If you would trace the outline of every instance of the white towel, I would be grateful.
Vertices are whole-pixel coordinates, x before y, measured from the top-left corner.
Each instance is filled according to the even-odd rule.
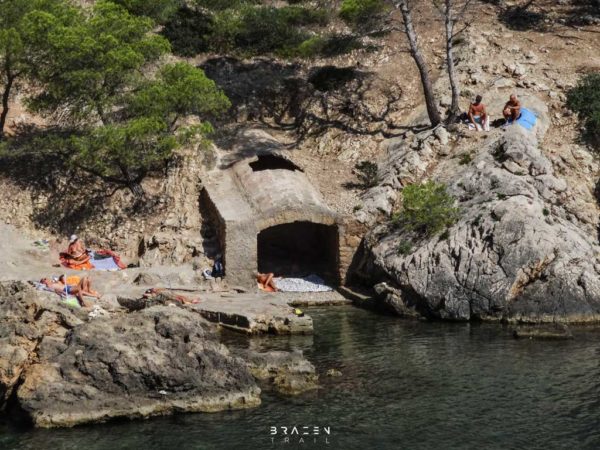
[[[274,278],[273,281],[278,290],[285,292],[323,292],[334,291],[331,287],[326,285],[323,279],[316,275],[312,274],[302,278]]]
[[[490,130],[490,120],[489,116],[486,116],[486,120],[484,124],[483,125],[483,129],[481,124],[477,122],[477,119],[479,119],[479,116],[475,117],[476,123],[474,126],[471,122],[468,122],[469,131],[470,130],[484,131],[489,132]]]

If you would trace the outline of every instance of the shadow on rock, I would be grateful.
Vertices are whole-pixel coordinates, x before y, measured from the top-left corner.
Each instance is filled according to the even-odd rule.
[[[69,136],[73,135],[73,130],[26,130],[25,132],[8,140],[0,156],[0,176],[9,179],[17,186],[30,194],[32,207],[30,218],[39,228],[48,228],[56,233],[69,234],[75,230],[84,228],[88,223],[113,221],[115,227],[133,215],[150,215],[156,213],[156,209],[159,205],[158,198],[151,195],[136,197],[121,184],[106,182],[73,165],[70,160],[70,154],[67,142]],[[22,212],[23,206],[16,197],[12,206],[15,216]],[[119,211],[109,208],[115,204],[119,204]]]
[[[354,67],[321,66],[308,68],[296,63],[281,62],[273,59],[261,58],[245,61],[230,57],[219,57],[208,60],[200,66],[224,91],[233,103],[230,120],[240,122],[249,121],[260,122],[269,127],[284,130],[295,130],[300,140],[313,135],[318,135],[332,128],[356,135],[375,135],[381,133],[389,137],[404,128],[394,122],[393,113],[399,111],[403,91],[397,86],[382,82],[371,73]]]

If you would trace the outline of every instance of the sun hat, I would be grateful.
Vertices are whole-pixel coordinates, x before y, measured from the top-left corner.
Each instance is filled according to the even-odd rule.
[[[72,236],[71,234],[70,240],[69,242],[71,243],[75,242],[78,238],[79,237],[75,234],[73,234]]]

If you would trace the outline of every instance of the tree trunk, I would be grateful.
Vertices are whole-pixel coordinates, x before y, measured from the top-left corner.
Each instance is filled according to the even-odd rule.
[[[455,66],[453,54],[453,42],[452,42],[455,24],[452,15],[453,0],[445,0],[445,23],[447,68],[451,90],[451,104],[449,112],[448,121],[449,123],[454,122],[459,115],[460,111],[459,106],[459,92],[458,83],[456,77]]]
[[[398,0],[398,5],[403,17],[405,32],[408,39],[412,56],[418,68],[424,93],[428,115],[432,126],[436,126],[442,122],[442,118],[438,109],[427,65],[418,44],[417,35],[412,22],[411,12],[408,6],[407,0]]]
[[[138,199],[144,198],[145,194],[144,190],[139,181],[139,178],[134,178],[131,173],[129,169],[125,166],[119,163],[119,168],[125,180],[127,186],[134,196]]]
[[[14,76],[8,70],[7,75],[7,79],[2,97],[2,111],[0,114],[0,140],[4,139],[4,131],[7,118],[9,110],[9,100],[12,87],[14,80]]]

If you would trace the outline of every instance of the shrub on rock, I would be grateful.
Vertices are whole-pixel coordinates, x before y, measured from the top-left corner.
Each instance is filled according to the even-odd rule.
[[[459,214],[458,208],[454,206],[455,201],[453,197],[447,193],[445,184],[429,181],[421,184],[415,184],[407,186],[402,190],[403,204],[402,210],[394,216],[393,221],[407,231],[412,231],[424,236],[431,236],[444,229],[451,226],[458,220]]]
[[[600,149],[600,72],[588,74],[582,78],[576,86],[568,92],[567,103],[572,110],[579,113],[580,117],[584,120],[585,128],[584,136],[596,149]]]
[[[377,164],[369,161],[361,161],[355,165],[355,172],[357,177],[361,183],[362,187],[366,189],[376,186],[380,181]]]
[[[380,13],[384,10],[384,4],[382,0],[344,0],[341,5],[339,14],[342,19],[351,25],[356,26],[364,25],[365,23],[370,22]]]

